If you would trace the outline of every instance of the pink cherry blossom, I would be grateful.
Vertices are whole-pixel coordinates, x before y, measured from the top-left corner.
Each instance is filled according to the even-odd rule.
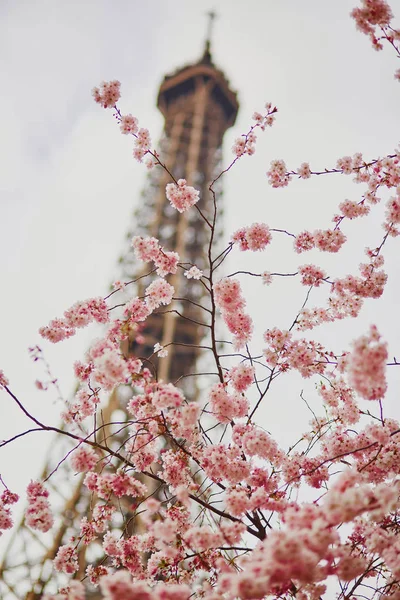
[[[304,285],[318,287],[323,281],[326,276],[323,270],[318,267],[314,265],[308,264],[310,265],[304,265],[299,267],[299,273],[301,276],[301,283]]]
[[[369,335],[363,336],[353,343],[353,351],[350,356],[348,368],[350,382],[356,391],[364,398],[368,400],[376,400],[384,397],[387,388],[387,384],[385,374],[388,355],[387,346],[386,342],[380,342],[380,336],[377,330],[376,326],[371,326]]]
[[[19,496],[16,494],[11,492],[7,489],[0,495],[0,537],[2,534],[2,530],[10,529],[13,525],[13,521],[11,517],[11,512],[10,505],[14,504],[19,500]]]
[[[161,305],[167,305],[171,303],[174,292],[174,287],[163,279],[157,279],[147,287],[145,291],[146,299],[146,303],[149,308],[153,310]]]
[[[92,94],[96,102],[100,104],[104,108],[114,107],[120,98],[120,81],[115,80],[108,82],[102,82],[99,88],[95,87],[92,91]]]
[[[123,134],[136,134],[138,131],[138,119],[130,114],[127,115],[123,116],[122,115],[121,120],[120,129]]]
[[[31,481],[27,488],[28,506],[25,513],[25,521],[27,525],[33,529],[43,532],[47,532],[53,525],[54,520],[51,511],[48,499],[49,493],[44,487],[42,483]]]
[[[78,557],[74,547],[72,543],[70,543],[59,547],[57,554],[53,562],[54,568],[58,571],[63,572],[67,574],[72,574],[78,570]]]
[[[203,271],[199,270],[197,266],[192,266],[191,268],[184,272],[184,276],[188,279],[192,279],[199,280],[203,275]]]
[[[263,250],[271,241],[272,237],[268,225],[261,223],[255,223],[248,227],[242,228],[233,235],[232,241],[238,243],[240,250],[250,250],[254,251]]]
[[[301,177],[303,179],[307,179],[311,177],[311,171],[310,167],[308,163],[305,162],[301,164],[301,165],[297,172],[300,178]]]
[[[77,472],[82,472],[91,471],[94,467],[98,461],[98,457],[93,449],[85,445],[81,445],[80,447],[76,449],[72,455],[71,460],[71,465],[73,469]]]
[[[178,212],[182,213],[199,201],[199,192],[191,186],[188,186],[185,179],[179,179],[177,183],[169,183],[166,187],[166,195],[171,204]]]
[[[283,187],[287,186],[290,180],[290,174],[288,174],[286,165],[283,160],[275,160],[271,162],[270,170],[267,173],[269,180],[270,185],[275,188]]]

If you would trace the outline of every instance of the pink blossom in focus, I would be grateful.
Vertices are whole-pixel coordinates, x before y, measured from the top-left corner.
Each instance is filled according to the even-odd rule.
[[[307,179],[311,177],[311,172],[310,167],[308,163],[305,162],[301,164],[301,165],[297,172],[300,178],[305,179]]]
[[[168,283],[162,278],[156,280],[147,287],[145,291],[146,297],[146,303],[149,308],[153,310],[161,305],[168,305],[172,300],[174,292],[174,287]]]
[[[364,203],[358,203],[348,200],[347,200],[338,205],[343,215],[351,220],[356,218],[360,216],[364,216],[368,214],[370,210],[370,207]]]
[[[287,186],[290,180],[290,175],[287,171],[286,163],[282,160],[275,160],[271,162],[270,170],[267,173],[269,180],[270,185],[275,188],[283,187]]]
[[[54,567],[57,571],[66,573],[67,574],[72,574],[78,570],[78,556],[75,550],[74,545],[72,543],[60,546],[53,562]]]
[[[338,229],[333,230],[319,230],[315,231],[313,235],[315,243],[315,245],[319,250],[329,252],[335,253],[339,251],[342,245],[345,243],[346,239],[345,235]]]
[[[244,363],[243,363],[231,368],[229,372],[229,377],[232,384],[236,391],[241,392],[245,391],[252,384],[254,380],[255,369],[252,365],[248,365]]]
[[[299,273],[301,276],[301,282],[303,285],[310,286],[318,287],[323,281],[326,275],[320,268],[313,265],[304,265],[299,267]]]
[[[295,239],[294,246],[295,252],[300,253],[310,250],[315,247],[315,242],[313,234],[307,231],[298,234],[298,235]]]
[[[184,276],[188,279],[192,279],[199,280],[203,275],[203,271],[199,270],[196,266],[192,266],[191,268],[184,272]]]
[[[216,383],[211,389],[209,395],[210,407],[216,419],[221,423],[228,423],[233,419],[243,417],[247,414],[248,408],[248,400],[242,395],[237,393],[233,394],[229,394],[222,383]]]
[[[271,242],[272,237],[268,225],[261,223],[255,223],[248,227],[244,227],[237,231],[232,237],[232,241],[238,243],[241,251],[248,250],[255,251],[264,250],[267,245]]]
[[[92,91],[92,94],[96,102],[100,104],[104,108],[114,107],[120,98],[120,81],[115,80],[108,82],[102,82],[99,88],[95,87]]]
[[[136,117],[134,117],[130,114],[121,117],[121,121],[120,128],[122,133],[125,134],[136,134],[138,131],[138,121]]]
[[[236,350],[241,348],[250,340],[253,330],[253,323],[251,317],[242,310],[245,306],[246,302],[242,295],[239,281],[231,278],[224,278],[214,285],[215,300],[216,304],[221,310],[223,318],[229,330],[234,336],[234,347]]]
[[[152,403],[159,411],[170,408],[175,408],[181,405],[184,400],[184,396],[181,390],[180,390],[171,383],[166,384],[162,383],[159,383],[152,397]]]
[[[150,151],[151,145],[151,140],[149,130],[142,128],[137,131],[135,142],[135,147],[133,153],[134,158],[139,162],[141,162],[146,154]]]
[[[135,255],[138,259],[144,262],[153,261],[156,259],[160,251],[159,242],[157,238],[151,237],[133,236],[131,244],[134,249]]]
[[[109,316],[107,306],[105,301],[102,297],[97,297],[75,303],[71,308],[67,309],[64,313],[64,318],[51,320],[49,325],[39,329],[40,335],[51,342],[56,343],[74,335],[77,328],[81,328],[86,326],[93,321],[103,324],[109,321]]]
[[[169,183],[166,187],[166,195],[172,206],[182,213],[199,201],[199,192],[191,186],[188,186],[185,179],[179,179],[177,183]]]

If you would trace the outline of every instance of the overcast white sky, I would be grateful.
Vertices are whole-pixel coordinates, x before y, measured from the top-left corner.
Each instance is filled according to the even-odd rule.
[[[0,269],[2,280],[0,366],[9,377],[12,389],[33,412],[48,422],[57,423],[61,405],[54,404],[54,395],[37,392],[33,380],[43,377],[40,369],[29,360],[27,348],[40,342],[66,397],[72,390],[71,366],[74,358],[81,357],[93,334],[86,330],[73,339],[56,347],[40,341],[37,330],[77,300],[104,293],[117,274],[116,265],[141,187],[145,185],[146,169],[131,158],[131,141],[120,135],[111,115],[94,104],[90,90],[102,80],[117,78],[122,82],[122,110],[137,115],[142,125],[150,129],[155,146],[164,124],[155,106],[158,87],[164,75],[201,56],[206,25],[205,12],[213,8],[218,12],[212,44],[214,59],[239,93],[240,113],[236,127],[226,135],[225,162],[230,161],[232,140],[247,129],[253,110],[260,110],[268,100],[279,107],[276,125],[260,138],[256,156],[243,159],[225,181],[226,234],[256,220],[297,232],[304,228],[327,228],[339,202],[346,198],[359,199],[362,189],[346,178],[322,178],[314,182],[294,183],[284,190],[271,190],[265,174],[272,159],[283,158],[292,169],[309,160],[314,168],[334,166],[338,157],[363,151],[367,159],[391,152],[398,144],[400,84],[392,76],[398,65],[390,49],[376,53],[348,16],[358,0],[331,2],[316,0],[213,0],[154,0],[150,4],[137,0],[72,0],[68,2],[49,0],[4,0],[0,5],[0,70],[4,87],[0,99],[0,200],[1,204]],[[0,473],[11,488],[21,493],[28,480],[39,473],[50,438],[44,434],[37,435],[0,453]],[[364,326],[335,325],[335,335],[348,340],[363,332],[370,322],[376,322],[395,350],[395,341],[399,339],[398,298],[400,285],[393,276],[380,308],[371,301],[364,311]],[[282,285],[275,296],[270,287],[249,295],[250,306],[258,312],[261,328],[289,325],[299,304]],[[257,259],[254,271],[285,269],[317,259],[303,256],[289,263],[286,239]],[[7,395],[0,394],[0,438],[10,437],[26,425]],[[399,240],[389,241],[391,273],[399,275]],[[357,265],[363,254],[354,255],[351,245],[335,275],[348,264]],[[374,224],[368,230],[371,246],[379,240],[379,210]],[[345,234],[355,235],[362,222],[346,225]],[[394,0],[392,8],[400,17],[400,1]],[[272,310],[287,303],[288,313]]]

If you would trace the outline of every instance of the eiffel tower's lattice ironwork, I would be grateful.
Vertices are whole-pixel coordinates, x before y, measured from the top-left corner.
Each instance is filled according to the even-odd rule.
[[[207,187],[219,170],[223,134],[235,121],[238,109],[237,100],[222,72],[217,69],[212,61],[207,40],[203,57],[196,63],[180,69],[164,78],[159,91],[158,106],[165,119],[164,133],[161,143],[161,157],[176,179],[184,178],[199,190],[201,199],[198,206],[207,217],[211,217],[213,210],[213,200]],[[55,524],[48,534],[38,534],[27,527],[23,520],[11,540],[0,567],[0,597],[4,600],[38,600],[46,592],[54,592],[63,579],[56,581],[51,562],[58,549],[77,529],[80,518],[91,511],[90,498],[82,482],[82,477],[74,474],[66,461],[59,463],[72,446],[61,435],[52,447],[42,474],[43,480],[59,466],[46,485],[51,493]],[[151,355],[155,343],[170,344],[168,357],[154,363],[160,380],[176,382],[183,387],[188,398],[196,400],[195,377],[185,377],[195,372],[199,351],[198,346],[205,333],[200,324],[202,316],[196,306],[202,299],[203,287],[198,281],[187,282],[180,269],[177,274],[169,277],[177,297],[186,298],[194,302],[175,302],[175,312],[167,311],[152,315],[142,332],[144,342],[140,345],[128,342],[123,351],[128,354],[144,357]],[[170,206],[165,196],[165,186],[171,180],[166,172],[158,168],[153,171],[137,212],[131,235],[151,235],[158,238],[163,247],[178,251],[183,262],[193,263],[201,269],[206,268],[207,260],[205,250],[208,246],[210,232],[196,210],[180,214]],[[102,410],[103,423],[111,422],[116,411],[123,409],[123,390],[116,389]],[[123,270],[127,276],[134,276],[136,269],[132,255],[129,250],[122,259]],[[88,557],[81,553],[81,574],[83,574]],[[105,429],[103,436],[110,433]]]

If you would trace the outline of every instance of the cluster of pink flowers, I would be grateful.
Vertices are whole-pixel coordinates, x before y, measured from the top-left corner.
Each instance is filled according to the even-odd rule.
[[[322,251],[328,252],[335,253],[339,251],[346,240],[346,236],[342,233],[340,229],[336,229],[332,230],[319,230],[315,231],[313,235],[314,239],[315,247]]]
[[[85,364],[80,361],[75,361],[74,366],[74,374],[77,379],[82,382],[88,381],[91,373],[94,367],[90,364]]]
[[[386,219],[384,224],[384,228],[392,237],[396,237],[400,235],[400,184],[397,188],[397,195],[389,199],[386,206]]]
[[[244,459],[239,447],[235,445],[227,446],[223,444],[215,444],[204,448],[199,456],[203,470],[208,477],[215,482],[219,482],[225,480],[232,484],[237,484],[248,479],[251,475],[251,466],[250,462]]]
[[[86,478],[86,483],[91,491],[95,491],[99,496],[101,498],[108,499],[113,495],[119,498],[123,496],[144,497],[148,492],[147,487],[132,475],[129,474],[121,470],[120,470],[115,473],[102,473],[100,476],[93,472],[88,476]]]
[[[134,323],[139,323],[145,321],[152,312],[152,310],[148,304],[148,303],[137,297],[133,297],[130,301],[126,302],[124,309],[124,315],[129,322]]]
[[[385,0],[362,0],[362,8],[354,8],[350,15],[355,19],[357,28],[366,35],[369,36],[375,49],[379,50],[383,48],[376,34],[376,27],[383,28],[389,26],[393,15],[391,9]]]
[[[290,180],[290,175],[287,170],[286,163],[282,160],[272,160],[269,171],[267,173],[269,180],[270,185],[275,188],[283,187],[287,186]]]
[[[175,437],[185,439],[192,443],[197,440],[198,432],[197,424],[199,419],[200,407],[197,403],[192,403],[180,406],[179,410],[168,412],[167,419],[169,426]]]
[[[121,116],[120,129],[123,134],[133,134],[133,135],[137,134],[139,128],[138,123],[138,119],[130,114],[123,116]]]
[[[86,596],[85,588],[82,582],[78,580],[71,580],[67,586],[60,588],[58,594],[46,594],[43,596],[43,600],[85,600]]]
[[[215,300],[216,304],[220,309],[224,320],[229,330],[234,336],[234,349],[240,349],[250,340],[253,330],[253,323],[251,317],[243,311],[246,302],[242,294],[240,284],[238,280],[230,278],[224,278],[214,285]]]
[[[357,277],[353,275],[349,275],[341,279],[334,280],[328,302],[328,308],[302,309],[298,319],[298,328],[302,330],[311,329],[320,324],[348,317],[357,317],[363,304],[364,298],[378,298],[382,295],[387,279],[387,274],[378,268],[383,265],[383,256],[368,249],[366,251],[370,259],[370,263],[361,263],[359,267],[361,276]]]
[[[277,112],[277,108],[272,106],[272,103],[268,102],[265,106],[266,113],[262,114],[258,112],[254,112],[252,116],[253,120],[257,122],[256,123],[261,129],[263,131],[268,127],[272,126],[274,122],[275,118],[275,113]]]
[[[326,557],[328,549],[338,542],[338,535],[334,530],[329,528],[320,509],[311,505],[305,505],[303,509],[296,512],[287,510],[285,514],[286,528],[279,531],[275,530],[270,531],[268,537],[257,546],[250,555],[245,557],[241,562],[242,570],[231,574],[230,578],[225,578],[223,582],[226,591],[234,597],[243,598],[263,598],[269,595],[275,595],[285,590],[289,591],[293,585],[293,579],[301,587],[316,580],[320,581],[323,572],[328,572],[328,567],[323,568],[320,564],[321,560]],[[319,593],[325,590],[324,586],[320,586]],[[332,556],[329,565],[334,562],[334,556]],[[223,584],[220,579],[219,585]]]
[[[124,357],[119,347],[119,343],[123,336],[109,335],[114,332],[112,327],[107,337],[96,341],[87,353],[87,364],[78,363],[75,369],[82,382],[100,385],[105,390],[110,391],[117,385],[128,381],[130,377],[143,376],[141,360]],[[93,415],[99,402],[98,390],[94,391],[89,385],[90,390],[83,387],[76,393],[75,400],[63,414],[64,422],[79,422],[88,416]],[[117,321],[118,330],[121,323]]]
[[[299,267],[299,273],[301,277],[301,282],[303,285],[310,286],[318,287],[323,281],[327,277],[323,270],[316,266],[311,264],[307,264],[309,265],[304,265]]]
[[[132,599],[136,598],[142,600],[188,600],[192,593],[190,587],[184,583],[179,584],[159,582],[155,587],[150,587],[147,583],[133,580],[132,576],[128,570],[120,570],[112,574],[104,576],[101,580],[100,585],[104,600],[119,600],[123,598]]]
[[[265,332],[264,339],[270,346],[262,351],[268,364],[273,367],[278,367],[282,371],[286,371],[290,369],[297,369],[305,379],[315,374],[322,374],[325,370],[327,353],[322,345],[312,340],[300,339],[294,340],[291,332],[274,328]]]
[[[106,347],[99,355],[94,358],[93,363],[94,367],[93,372],[93,378],[96,383],[101,386],[104,390],[111,391],[116,385],[125,383],[129,379],[130,373],[126,360],[116,348]]]
[[[203,275],[203,271],[199,269],[195,266],[192,266],[192,267],[184,272],[184,276],[188,279],[192,279],[199,280]]]
[[[86,418],[91,416],[95,413],[97,405],[100,401],[98,395],[83,387],[77,391],[74,401],[69,404],[68,407],[61,415],[62,420],[66,423],[80,423]],[[91,373],[94,367],[93,363],[90,363],[91,369]]]
[[[138,119],[130,114],[122,115],[117,108],[117,117],[119,121],[121,133],[133,135],[135,139],[135,146],[133,152],[133,156],[138,162],[142,162],[144,156],[150,152],[151,148],[151,140],[149,130],[145,128],[139,128]],[[116,108],[116,104],[120,98],[120,82],[115,80],[110,82],[103,82],[99,88],[95,87],[92,92],[95,101],[105,108]],[[153,159],[148,164],[149,168],[154,165]]]
[[[254,129],[259,127],[263,131],[274,123],[275,118],[274,114],[278,111],[276,107],[272,107],[272,103],[268,103],[265,105],[266,113],[262,114],[258,112],[254,112],[252,119],[257,123],[252,126],[247,134],[244,134],[236,139],[232,148],[232,151],[236,156],[238,158],[246,154],[251,155],[255,154],[255,145],[257,138],[254,132]]]
[[[288,506],[283,514],[284,528],[278,531],[272,530],[264,541],[241,561],[241,571],[231,572],[230,576],[219,580],[218,589],[228,592],[234,597],[245,598],[263,598],[268,595],[276,595],[277,590],[290,590],[294,579],[304,592],[296,593],[302,600],[322,597],[327,587],[318,583],[330,574],[336,574],[344,581],[350,581],[368,569],[368,559],[352,552],[350,544],[341,543],[336,527],[348,517],[367,512],[377,516],[398,505],[397,495],[399,491],[388,486],[380,486],[374,492],[366,484],[357,486],[357,481],[346,473],[326,496],[321,506],[310,504]],[[238,504],[237,510],[241,510],[246,503],[246,498],[242,489],[232,494],[231,504]],[[339,496],[344,493],[343,502]],[[375,551],[381,551],[375,546]]]
[[[249,133],[240,137],[236,139],[232,148],[232,152],[238,157],[242,156],[245,154],[251,155],[255,153],[255,145],[257,137],[253,131],[250,131]]]
[[[264,250],[266,246],[270,243],[272,238],[269,227],[264,223],[255,223],[248,227],[243,227],[234,233],[232,240],[233,243],[238,243],[241,251],[249,250],[253,251]]]
[[[134,236],[132,240],[132,247],[134,248],[135,256],[140,260],[144,262],[153,261],[156,267],[157,274],[163,277],[167,275],[176,273],[179,260],[179,256],[178,253],[171,251],[167,251],[159,245],[158,239],[151,237]]]
[[[239,393],[229,394],[223,383],[216,383],[211,389],[209,395],[210,407],[217,421],[221,423],[228,423],[235,418],[240,418],[246,416],[249,406],[248,401],[245,396]]]
[[[178,212],[183,213],[199,201],[199,192],[194,187],[187,185],[186,179],[179,179],[177,183],[170,183],[166,185],[166,194],[167,198],[171,204]]]
[[[317,230],[312,233],[307,231],[302,232],[295,237],[294,248],[297,253],[301,253],[310,250],[315,247],[322,251],[334,253],[338,252],[346,241],[346,237],[339,228],[331,230]]]
[[[71,308],[67,309],[64,313],[64,318],[51,320],[48,326],[42,327],[39,330],[40,335],[51,342],[56,343],[69,337],[73,336],[76,332],[76,328],[81,328],[86,326],[93,321],[103,324],[109,321],[108,309],[105,301],[102,297],[98,297],[75,303]]]
[[[357,395],[366,400],[379,400],[385,396],[388,351],[376,328],[354,342],[352,352],[334,353],[315,340],[297,337],[296,331],[358,314],[365,298],[381,297],[386,280],[381,250],[388,237],[400,235],[400,152],[367,162],[360,153],[338,159],[336,167],[317,174],[307,162],[289,172],[283,160],[273,161],[267,175],[273,188],[285,187],[294,178],[306,179],[325,173],[346,173],[367,188],[360,201],[342,201],[332,229],[304,231],[295,237],[294,248],[297,253],[315,249],[336,254],[347,240],[340,228],[342,221],[368,215],[379,201],[378,189],[396,189],[386,206],[382,245],[366,250],[368,258],[358,272],[330,281],[319,265],[302,264],[296,273],[261,273],[265,284],[282,275],[298,275],[303,285],[317,288],[325,281],[331,288],[325,308],[303,308],[289,330],[273,327],[264,333],[266,349],[257,353],[248,345],[253,328],[239,280],[227,276],[208,288],[217,268],[236,242],[241,250],[262,251],[271,241],[271,229],[263,222],[238,229],[226,249],[211,263],[209,277],[183,288],[194,290],[204,287],[211,295],[210,305],[198,304],[211,336],[212,355],[216,363],[212,375],[218,377],[204,393],[205,403],[196,403],[179,386],[182,380],[189,391],[192,373],[170,382],[161,379],[157,371],[168,351],[158,341],[147,339],[146,318],[173,301],[174,288],[164,278],[177,273],[179,265],[186,279],[200,279],[204,272],[187,262],[180,265],[178,253],[165,250],[156,238],[136,236],[131,242],[137,259],[153,263],[159,278],[145,282],[139,296],[113,307],[119,314],[74,370],[82,385],[62,416],[74,434],[75,448],[67,455],[74,472],[85,473],[84,484],[91,503],[88,515],[82,518],[77,532],[59,548],[54,563],[55,570],[81,578],[80,549],[93,543],[96,563],[88,566],[83,582],[73,579],[53,597],[57,600],[84,600],[86,580],[99,587],[104,599],[181,600],[255,599],[296,596],[297,600],[317,600],[329,593],[323,582],[336,575],[344,597],[359,596],[363,577],[375,577],[381,600],[398,600],[400,571],[399,512],[400,424],[384,415],[381,403],[375,416],[359,407]],[[274,380],[293,369],[303,378],[315,377],[323,415],[313,408],[309,427],[289,449],[279,445],[270,432],[257,425],[255,414]],[[120,95],[120,82],[113,81],[93,90],[95,100],[104,107],[113,107],[122,133],[135,136],[134,156],[141,162],[147,153],[150,164],[162,165],[156,152],[150,152],[150,135],[131,114],[122,115],[116,105]],[[92,321],[109,323],[109,311],[102,297],[75,304],[40,333],[53,342],[69,337]],[[391,11],[384,0],[362,0],[362,7],[352,12],[358,26],[380,48],[377,29],[393,46],[398,33],[390,27]],[[28,484],[27,525],[46,533],[53,523],[47,492],[39,481]],[[125,393],[127,418],[109,425],[119,431],[114,438],[96,413],[101,395],[118,387]],[[268,103],[265,114],[255,113],[251,131],[235,140],[233,165],[241,155],[255,153],[256,129],[271,126],[276,110]],[[180,214],[198,202],[200,193],[182,179],[166,186],[167,199]],[[231,334],[238,362],[232,364],[225,350],[231,344],[215,338],[214,302]],[[0,530],[12,526],[10,507],[19,498],[7,490],[0,496]],[[310,502],[300,501],[303,483],[318,491]],[[140,345],[143,363],[133,354],[133,340]],[[193,309],[193,324],[204,322]],[[0,371],[0,388],[9,383]],[[144,528],[130,528],[137,518]],[[115,290],[124,290],[124,284],[116,281]],[[247,544],[252,535],[257,544]]]
[[[19,496],[16,494],[11,492],[7,489],[0,495],[0,537],[2,534],[2,530],[10,529],[14,525],[11,517],[11,511],[10,506],[15,503],[19,500]]]
[[[232,385],[237,392],[243,392],[250,387],[254,380],[255,370],[252,365],[247,365],[244,363],[240,363],[238,366],[232,367],[229,371],[229,379]]]
[[[85,472],[93,470],[98,461],[98,457],[95,451],[89,446],[83,444],[77,448],[72,455],[71,460],[71,465],[75,472]]]
[[[157,386],[155,390],[152,395],[152,403],[157,410],[160,411],[170,408],[176,408],[180,406],[184,401],[184,396],[181,390],[175,386],[171,383],[167,383],[167,384],[160,382]]]
[[[340,204],[339,207],[343,216],[351,220],[368,214],[371,208],[363,201],[358,203],[350,200],[346,200]]]
[[[336,169],[340,171],[344,174],[348,175],[361,168],[362,162],[362,156],[359,152],[352,157],[350,156],[345,156],[338,159],[336,163]]]
[[[43,532],[47,532],[53,525],[54,521],[50,506],[48,499],[49,493],[44,487],[42,483],[31,481],[27,488],[28,506],[25,513],[25,521],[27,525],[33,529]]]
[[[297,173],[301,179],[307,179],[311,177],[312,173],[310,167],[308,163],[304,162],[305,163],[302,163],[300,167],[297,171]]]
[[[68,574],[72,574],[76,572],[79,568],[78,561],[78,556],[73,542],[60,546],[57,553],[55,558],[53,561],[53,565],[56,570]]]
[[[174,287],[163,279],[159,278],[154,281],[147,287],[145,291],[146,301],[147,306],[152,310],[156,309],[161,305],[167,305],[171,303],[173,297],[174,291]]]
[[[133,151],[133,156],[138,162],[142,162],[145,155],[150,151],[151,147],[151,140],[149,131],[145,128],[140,128],[135,136],[135,147]]]
[[[386,367],[386,362],[388,357],[387,344],[380,341],[380,336],[377,330],[376,326],[371,326],[369,334],[361,337],[353,343],[353,350],[349,358],[348,367],[349,381],[359,395],[368,400],[377,400],[383,398],[387,388],[387,384],[385,375]]]
[[[100,104],[103,108],[113,108],[116,104],[120,98],[120,88],[121,84],[118,80],[114,80],[109,82],[103,82],[100,84],[100,88],[93,88],[92,93],[96,103]]]
[[[162,477],[169,486],[172,491],[174,491],[180,486],[188,487],[191,481],[191,474],[188,465],[187,457],[183,452],[179,451],[168,450],[162,454],[162,464],[163,468],[162,473]]]
[[[353,389],[340,377],[331,377],[330,385],[321,384],[318,391],[322,398],[328,412],[332,417],[345,425],[353,425],[359,421],[360,417],[360,411],[357,405]]]
[[[285,456],[285,454],[278,446],[275,440],[268,433],[257,427],[247,426],[243,431],[240,443],[245,453],[249,456],[257,456],[269,461],[273,465],[277,467],[280,466]]]

